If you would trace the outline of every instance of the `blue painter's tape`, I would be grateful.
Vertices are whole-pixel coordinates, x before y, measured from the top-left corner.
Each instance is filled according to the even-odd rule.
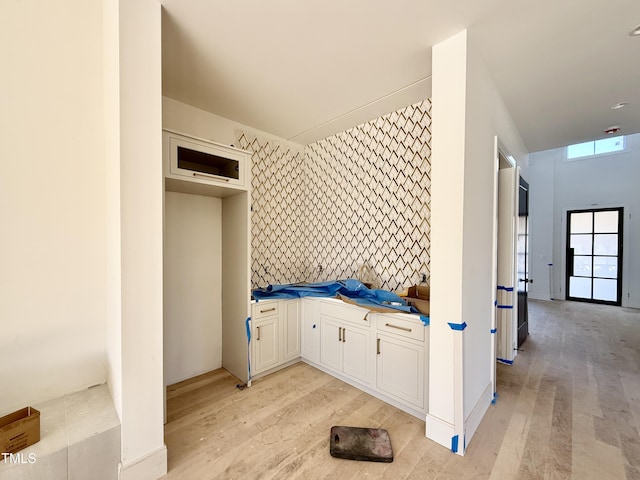
[[[453,453],[457,453],[458,449],[458,435],[454,435],[451,440],[451,450]]]
[[[424,326],[429,326],[430,324],[430,316],[420,315],[420,319],[424,324]]]
[[[498,329],[494,328],[492,330],[491,328],[491,333],[494,334],[498,331],[496,330]]]
[[[491,402],[491,404],[495,405],[497,401],[498,395],[498,393],[496,392],[494,392],[493,398]]]
[[[514,289],[514,287],[508,287],[499,285],[497,288],[499,290],[504,290],[508,292],[512,292]]]
[[[513,305],[497,305],[497,308],[502,309],[512,309],[514,308]]]
[[[513,360],[508,360],[500,358],[497,358],[497,361],[504,364],[511,365],[513,364]]]
[[[452,330],[460,331],[464,330],[467,326],[466,322],[462,322],[461,324],[452,323],[448,323],[448,324]]]
[[[248,317],[245,322],[246,327],[246,331],[248,340],[248,344],[250,344],[251,337],[251,333],[250,326],[251,317]],[[248,382],[249,383],[250,383],[252,378],[251,373],[251,369],[250,358],[248,354],[247,360]]]

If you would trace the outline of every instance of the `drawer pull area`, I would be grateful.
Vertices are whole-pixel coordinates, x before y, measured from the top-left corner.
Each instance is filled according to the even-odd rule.
[[[411,332],[412,330],[413,329],[409,328],[398,326],[388,323],[386,323],[385,326],[388,327],[397,329],[408,332]]]
[[[252,306],[253,319],[255,320],[272,316],[279,316],[281,307],[280,305],[281,301],[270,301],[267,303],[257,303]]]

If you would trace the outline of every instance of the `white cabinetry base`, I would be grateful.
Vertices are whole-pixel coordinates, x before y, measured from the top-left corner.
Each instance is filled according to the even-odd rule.
[[[338,379],[387,403],[409,414],[422,420],[425,420],[425,411],[410,406],[398,400],[368,386],[354,380],[342,374],[336,372],[317,363],[315,363],[303,358],[302,361],[307,364],[314,367]]]

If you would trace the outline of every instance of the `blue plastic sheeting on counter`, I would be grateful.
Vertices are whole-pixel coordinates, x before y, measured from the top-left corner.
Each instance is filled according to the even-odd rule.
[[[407,313],[420,313],[415,307],[408,306],[402,298],[390,291],[378,289],[369,289],[360,281],[353,279],[342,280],[313,283],[303,283],[283,285],[271,285],[267,287],[253,290],[253,296],[256,300],[277,299],[286,299],[306,297],[346,297],[364,308],[382,308]]]

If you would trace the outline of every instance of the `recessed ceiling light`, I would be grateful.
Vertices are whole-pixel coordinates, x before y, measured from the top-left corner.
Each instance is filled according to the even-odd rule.
[[[610,134],[614,134],[620,131],[620,127],[618,126],[608,126],[604,131],[604,133]]]
[[[610,107],[610,109],[615,110],[620,109],[625,107],[630,103],[626,102],[620,102]]]
[[[629,36],[640,36],[640,25],[639,25],[633,29],[633,30],[629,32]]]

